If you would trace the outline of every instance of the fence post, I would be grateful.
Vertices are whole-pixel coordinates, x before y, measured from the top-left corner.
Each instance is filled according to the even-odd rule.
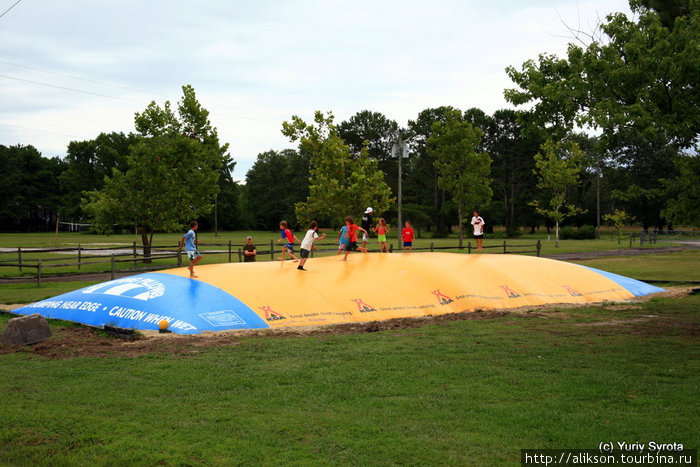
[[[434,250],[434,244],[432,241],[430,244],[430,252],[433,252]]]
[[[232,261],[232,249],[231,240],[229,240],[228,245],[228,262],[231,263]],[[239,250],[239,263],[240,261],[240,248]]]
[[[242,262],[242,256],[243,254],[241,248],[238,248],[238,262]],[[230,263],[230,260],[229,261]]]
[[[78,247],[78,268],[80,271],[81,267],[81,244],[79,244]]]
[[[538,239],[536,246],[537,254],[538,258],[540,256],[541,250],[541,241]]]
[[[115,268],[115,256],[113,252],[111,255],[111,271],[110,276],[111,280],[114,280]]]
[[[37,265],[37,287],[40,287],[41,285],[41,281],[42,265],[42,261],[43,260],[39,259]]]
[[[389,253],[392,253],[393,251],[393,243],[389,243]]]
[[[136,245],[136,241],[133,241],[132,244],[132,250],[134,261],[134,268],[138,267],[137,266],[137,256]]]
[[[503,246],[503,254],[506,254],[507,252],[507,247],[506,242],[504,239]]]
[[[467,248],[468,250],[468,254],[471,254],[471,242],[468,242]]]
[[[180,244],[178,242],[177,251],[176,249],[177,259],[177,263],[178,267],[182,267],[182,252],[180,248]]]
[[[21,247],[18,247],[18,258],[19,270],[21,273],[22,269],[22,262]]]
[[[270,240],[270,259],[273,260],[274,260],[273,240]]]

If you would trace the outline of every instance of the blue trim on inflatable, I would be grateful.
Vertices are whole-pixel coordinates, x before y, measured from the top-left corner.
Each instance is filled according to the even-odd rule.
[[[29,314],[38,313],[45,317],[77,322],[100,327],[107,325],[140,330],[159,330],[158,323],[165,318],[169,323],[169,330],[179,334],[193,334],[210,331],[269,328],[268,324],[241,301],[224,291],[207,283],[170,274],[156,273],[146,273],[94,285],[45,300],[14,310],[17,314]]]
[[[666,290],[631,278],[630,278],[590,267],[580,265],[580,266],[593,271],[615,282],[637,297],[665,291]]]

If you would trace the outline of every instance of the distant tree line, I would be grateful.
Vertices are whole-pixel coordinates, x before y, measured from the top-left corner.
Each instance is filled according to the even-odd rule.
[[[573,31],[566,58],[545,54],[506,71],[517,88],[505,90],[506,99],[520,109],[502,109],[489,115],[479,109],[444,106],[422,110],[404,127],[380,113],[365,109],[336,125],[331,114],[317,112],[312,124],[295,117],[282,124],[282,131],[298,148],[260,153],[242,184],[230,177],[235,164],[190,87],[185,86],[176,110],[153,103],[135,117],[135,133],[102,133],[93,140],[70,142],[65,158],[45,158],[32,146],[0,146],[0,230],[25,232],[54,230],[57,220],[92,223],[100,231],[139,230],[146,246],[153,231],[173,230],[190,218],[196,218],[205,230],[275,230],[281,218],[296,226],[313,217],[330,226],[347,214],[358,216],[366,203],[393,225],[397,222],[400,144],[407,145],[407,158],[402,158],[402,215],[422,234],[442,236],[462,225],[476,207],[490,227],[502,225],[509,237],[541,227],[596,225],[616,211],[646,229],[700,224],[700,165],[697,153],[700,130],[700,96],[698,92],[700,15],[697,1],[659,2],[631,0],[636,22],[619,13],[611,15],[594,32]]]

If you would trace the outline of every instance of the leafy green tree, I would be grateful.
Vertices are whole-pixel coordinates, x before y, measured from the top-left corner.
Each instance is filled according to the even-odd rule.
[[[399,128],[397,122],[389,119],[381,113],[364,110],[359,112],[346,121],[341,122],[337,126],[338,134],[350,148],[354,158],[358,157],[366,146],[369,157],[378,161],[378,167],[385,173],[385,180],[395,193],[398,177],[398,168],[397,159],[392,156],[392,147],[396,142]]]
[[[661,179],[664,186],[664,191],[671,196],[662,214],[672,222],[677,225],[696,226],[700,226],[700,157],[696,155],[691,157],[677,157],[675,161],[679,174],[677,178]]]
[[[58,158],[44,158],[34,146],[0,146],[0,209],[0,215],[2,219],[1,231],[44,231],[53,229],[55,222],[55,217],[61,201],[61,191],[56,189],[58,185],[58,177],[65,168],[65,163]]]
[[[519,71],[512,67],[507,67],[507,73],[520,89],[505,90],[506,99],[517,105],[531,103],[542,124],[550,126],[556,138],[571,130],[573,123],[600,128],[609,147],[619,146],[619,132],[632,130],[643,137],[666,142],[684,148],[693,146],[700,131],[700,95],[697,91],[697,78],[700,74],[700,62],[697,58],[697,45],[700,40],[700,2],[690,1],[688,16],[675,17],[673,29],[665,28],[657,12],[643,7],[640,2],[632,1],[629,6],[639,19],[634,22],[621,13],[610,15],[600,28],[602,38],[592,41],[584,48],[570,42],[566,60],[547,54],[540,55],[538,61],[527,60]]]
[[[296,203],[305,201],[309,192],[309,170],[310,156],[291,149],[281,151],[269,151],[259,154],[255,163],[246,175],[246,197],[251,208],[250,216],[256,229],[267,230],[276,230],[281,220],[286,220],[290,226],[298,225],[294,207]]]
[[[583,211],[573,204],[566,204],[567,189],[577,185],[580,179],[580,163],[583,156],[581,151],[576,143],[570,141],[559,143],[548,140],[541,147],[541,151],[535,155],[535,172],[539,178],[538,187],[546,191],[549,195],[549,200],[546,206],[542,206],[537,199],[532,204],[538,212],[554,221],[556,239],[555,246],[559,247],[559,225],[567,217]]]
[[[100,190],[105,182],[105,177],[111,175],[114,168],[120,171],[125,171],[127,167],[126,159],[131,145],[135,144],[139,138],[131,132],[128,136],[123,133],[102,133],[93,140],[79,141],[73,141],[69,143],[65,161],[68,167],[60,174],[59,181],[61,190],[65,193],[61,211],[62,218],[75,220],[79,220],[82,215],[82,210],[80,204],[84,191]]]
[[[242,214],[239,207],[239,201],[241,190],[241,186],[233,179],[232,175],[236,162],[229,158],[220,168],[218,182],[219,190],[215,198],[215,203],[214,210],[204,217],[199,220],[200,229],[215,230],[216,233],[220,230],[235,230],[243,228]]]
[[[618,244],[620,244],[625,224],[631,219],[629,215],[625,212],[617,209],[611,214],[604,215],[604,220],[613,222],[618,238]]]
[[[434,158],[427,153],[427,141],[432,132],[432,124],[438,121],[445,122],[445,114],[453,107],[441,106],[441,107],[425,109],[419,113],[416,119],[408,121],[408,133],[407,138],[410,145],[410,155],[406,169],[406,182],[404,186],[404,203],[409,204],[421,205],[430,210],[430,216],[434,230],[440,232],[445,231],[445,219],[443,207],[446,200],[446,191],[440,188],[438,182],[438,172],[434,162]]]
[[[145,256],[149,256],[154,231],[177,231],[186,221],[208,214],[213,207],[214,198],[219,189],[218,180],[222,167],[230,163],[230,157],[227,153],[228,144],[220,145],[216,129],[212,127],[208,117],[209,113],[198,103],[192,86],[183,86],[183,98],[178,102],[177,114],[172,110],[168,100],[162,108],[153,102],[141,113],[135,115],[135,125],[140,138],[130,149],[125,172],[114,169],[102,189],[87,192],[84,207],[86,212],[101,229],[109,231],[114,224],[134,226],[141,236]]]
[[[445,122],[436,122],[431,126],[432,132],[427,141],[428,153],[435,158],[435,165],[439,174],[438,183],[440,187],[451,193],[453,200],[457,206],[458,225],[460,233],[459,246],[462,248],[464,215],[468,206],[476,207],[488,203],[492,195],[489,176],[490,172],[491,159],[486,152],[477,153],[477,148],[481,142],[483,135],[482,131],[463,119],[461,111],[451,108],[445,115]]]
[[[352,157],[349,146],[342,140],[333,122],[333,115],[316,111],[313,124],[308,124],[297,116],[293,116],[290,122],[284,122],[282,133],[294,142],[299,141],[299,152],[310,154],[310,177],[309,194],[306,201],[297,203],[295,209],[298,221],[305,223],[314,218],[325,216],[338,224],[345,215],[358,215],[368,206],[372,206],[377,213],[382,213],[389,209],[394,201],[389,187],[384,180],[383,173],[377,168],[377,161],[370,159],[366,146],[357,157]]]
[[[630,0],[630,6],[636,17],[636,21],[621,13],[609,15],[599,29],[590,34],[580,33],[576,37],[581,44],[569,43],[566,59],[543,53],[537,60],[527,60],[519,70],[509,66],[507,73],[519,88],[505,90],[506,99],[517,105],[530,104],[540,126],[547,128],[554,140],[562,139],[574,126],[598,128],[602,131],[599,140],[600,153],[608,156],[618,180],[613,185],[626,188],[615,193],[616,199],[624,201],[626,210],[643,223],[645,228],[651,225],[663,226],[664,220],[661,213],[672,194],[660,191],[661,178],[670,179],[680,175],[671,162],[681,150],[696,147],[700,130],[700,95],[697,91],[697,78],[700,74],[700,62],[697,58],[697,45],[700,41],[700,2],[693,0],[662,2],[654,0]]]
[[[540,133],[526,130],[527,116],[520,112],[507,109],[496,111],[491,118],[491,124],[484,128],[484,148],[492,158],[492,187],[494,191],[494,200],[502,213],[501,221],[506,228],[506,235],[510,237],[517,236],[521,225],[531,225],[535,210],[527,203],[536,197],[536,187],[537,181],[534,171],[534,157],[543,141]]]

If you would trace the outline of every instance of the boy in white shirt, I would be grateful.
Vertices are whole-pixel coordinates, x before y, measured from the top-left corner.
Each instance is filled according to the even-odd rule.
[[[307,271],[303,266],[307,260],[311,250],[316,248],[313,244],[315,239],[322,239],[326,237],[325,232],[320,238],[317,234],[318,224],[315,220],[310,223],[309,229],[301,243],[300,250],[300,261],[299,265],[296,269]]]
[[[474,210],[473,216],[471,222],[474,232],[474,237],[476,241],[477,248],[477,252],[483,250],[483,238],[484,236],[483,231],[483,227],[485,223],[483,219],[479,214],[479,210]]]

